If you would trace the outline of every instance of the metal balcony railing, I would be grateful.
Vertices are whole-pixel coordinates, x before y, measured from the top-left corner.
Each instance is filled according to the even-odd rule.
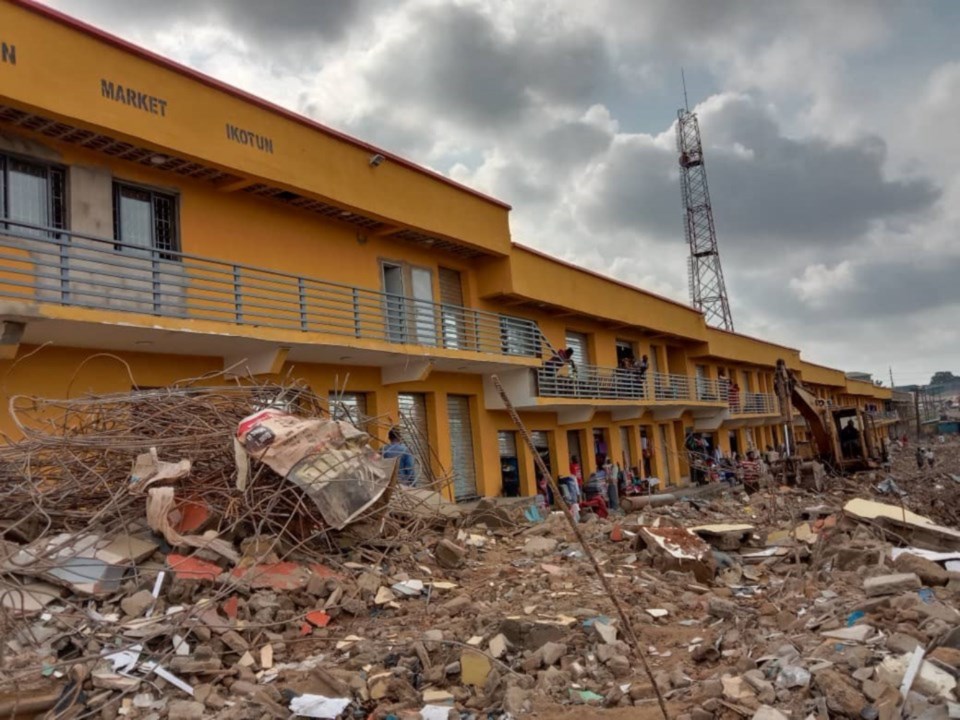
[[[776,396],[771,394],[757,393],[746,392],[742,394],[739,404],[731,407],[732,414],[774,414],[779,413],[779,408]]]
[[[898,411],[894,410],[878,411],[867,411],[867,414],[877,420],[890,421],[899,421],[900,417]]]
[[[541,354],[542,336],[536,321],[451,305],[436,303],[328,281],[163,249],[137,246],[92,236],[0,218],[0,298],[169,317],[310,332],[499,355],[536,357]]]
[[[674,401],[710,402],[729,406],[732,414],[770,414],[779,412],[775,395],[745,392],[738,401],[729,395],[728,388],[716,380],[672,374],[649,372],[642,375],[633,370],[578,364],[575,374],[566,366],[559,373],[547,366],[535,369],[538,397],[574,398],[592,400],[624,400],[669,402]]]
[[[578,364],[576,372],[572,374],[567,367],[558,372],[548,367],[536,368],[537,392],[540,397],[650,401],[695,400],[720,402],[715,384],[712,393],[709,383],[699,386],[695,379],[682,375],[648,372],[642,375],[634,370]]]

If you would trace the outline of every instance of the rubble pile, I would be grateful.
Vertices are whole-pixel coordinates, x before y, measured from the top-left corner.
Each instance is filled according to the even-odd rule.
[[[960,526],[960,443],[945,438],[942,444],[937,439],[907,445],[893,444],[889,472],[867,473],[854,478],[850,492],[864,492],[864,482],[868,482],[870,491],[876,498],[895,503],[901,492],[909,496],[909,504],[912,509],[942,524],[954,527]],[[930,448],[934,454],[934,465],[918,468],[915,454],[917,447]]]
[[[658,696],[672,717],[696,720],[723,718],[956,718],[960,649],[960,533],[942,517],[922,514],[939,491],[929,489],[960,468],[943,449],[941,467],[915,480],[898,465],[874,478],[830,479],[820,494],[768,480],[757,494],[719,485],[684,492],[678,502],[602,519],[585,511],[580,527],[587,549],[574,537],[560,512],[545,513],[534,504],[488,501],[455,507],[430,490],[399,488],[374,471],[381,460],[355,428],[303,420],[319,415],[319,406],[294,418],[278,412],[257,413],[249,393],[221,392],[160,400],[139,412],[118,398],[129,418],[93,401],[75,417],[42,406],[25,438],[0,453],[0,528],[0,717],[101,718],[409,718],[568,717],[568,711],[615,717],[659,717]],[[340,485],[369,489],[339,529],[325,514]],[[309,462],[285,463],[276,454],[309,431]],[[629,633],[588,559],[590,549],[629,622]],[[891,495],[875,489],[889,475],[907,495]],[[163,490],[150,508],[151,490]]]

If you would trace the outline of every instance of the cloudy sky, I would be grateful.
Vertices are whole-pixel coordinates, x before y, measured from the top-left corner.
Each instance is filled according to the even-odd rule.
[[[206,0],[47,0],[55,7],[220,79],[402,155],[512,204],[513,239],[684,302],[688,295],[674,133],[676,111],[683,103],[679,68],[685,68],[690,102],[699,115],[723,264],[737,330],[803,348],[807,360],[872,373],[888,382],[890,365],[897,384],[927,381],[934,370],[960,370],[960,132],[960,49],[956,41],[960,4],[946,0],[905,3],[877,0],[770,2],[766,0],[594,0],[588,3],[553,0]]]

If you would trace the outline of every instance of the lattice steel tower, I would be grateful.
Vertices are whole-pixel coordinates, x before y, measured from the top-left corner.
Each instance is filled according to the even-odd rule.
[[[690,249],[688,264],[690,295],[692,305],[703,312],[709,325],[732,331],[734,327],[722,271],[714,222],[707,183],[699,125],[696,115],[687,108],[678,110],[677,137],[686,239]]]

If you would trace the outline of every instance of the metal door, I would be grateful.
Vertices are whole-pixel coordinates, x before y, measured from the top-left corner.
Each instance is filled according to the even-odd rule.
[[[419,393],[398,393],[398,400],[399,413],[402,421],[400,429],[402,437],[415,459],[415,476],[414,485],[418,486],[423,484],[427,476],[424,468],[429,466],[429,434],[425,394]]]
[[[454,479],[454,497],[457,502],[477,497],[477,487],[474,448],[469,398],[465,396],[455,395],[448,395],[447,400],[452,462]]]

